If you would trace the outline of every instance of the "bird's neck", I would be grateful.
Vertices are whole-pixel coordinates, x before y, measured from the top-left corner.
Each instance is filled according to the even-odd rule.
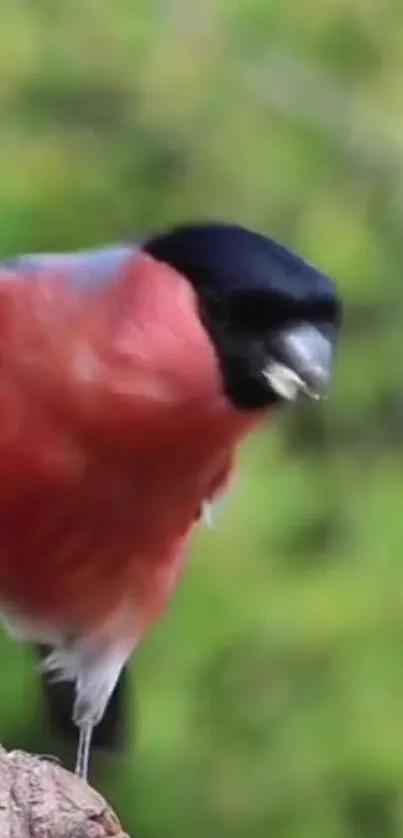
[[[215,436],[218,441],[239,439],[260,422],[264,415],[262,411],[250,412],[236,409],[226,397],[220,367],[213,344],[201,321],[196,294],[187,279],[169,266],[141,253],[130,265],[124,281],[125,299],[117,325],[114,339],[116,350],[129,359],[138,391],[132,393],[142,410],[149,408],[149,418],[169,431],[170,423],[175,423],[177,431],[193,426],[195,441],[201,434]]]

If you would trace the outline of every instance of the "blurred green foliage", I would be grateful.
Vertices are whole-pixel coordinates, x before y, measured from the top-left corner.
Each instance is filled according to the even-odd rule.
[[[3,254],[42,249],[66,249],[131,237],[195,216],[234,219],[277,236],[336,277],[346,299],[346,321],[334,389],[326,406],[298,406],[250,442],[241,455],[239,486],[221,511],[215,530],[198,535],[185,580],[165,620],[153,630],[136,657],[135,731],[130,756],[104,771],[99,784],[119,810],[126,828],[145,838],[189,836],[193,838],[396,838],[403,835],[403,378],[401,367],[403,323],[403,130],[401,88],[403,65],[403,6],[396,0],[335,0],[308,4],[290,0],[136,0],[8,0],[0,5],[0,249]],[[27,651],[4,640],[1,647],[0,740],[15,747],[41,740],[38,687]]]

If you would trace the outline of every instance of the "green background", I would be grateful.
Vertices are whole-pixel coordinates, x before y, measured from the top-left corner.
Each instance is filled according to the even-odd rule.
[[[145,838],[396,838],[403,835],[403,306],[403,5],[397,0],[237,0],[15,0],[4,0],[0,7],[0,251],[5,255],[23,251],[81,247],[133,236],[195,217],[231,219],[253,226],[284,241],[335,277],[346,299],[345,328],[332,395],[321,407],[301,404],[249,442],[241,453],[238,486],[220,513],[215,530],[198,534],[185,580],[164,620],[152,631],[135,658],[134,736],[128,757],[103,764],[97,783],[117,808],[127,830]],[[28,651],[5,639],[1,643],[0,740],[13,747],[59,748],[45,732],[38,687]]]

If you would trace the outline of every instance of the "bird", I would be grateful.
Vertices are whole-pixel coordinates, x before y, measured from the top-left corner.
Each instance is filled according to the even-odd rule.
[[[113,749],[122,738],[123,692],[126,688],[127,668],[140,641],[163,614],[182,577],[194,533],[204,521],[209,523],[215,502],[230,488],[241,440],[301,395],[320,399],[330,388],[342,319],[342,299],[334,281],[326,273],[265,234],[231,222],[199,220],[156,231],[140,241],[117,243],[71,252],[26,254],[5,258],[0,265],[0,615],[10,636],[34,646],[52,717],[61,728],[73,730],[77,738],[76,774],[87,781],[92,744]]]

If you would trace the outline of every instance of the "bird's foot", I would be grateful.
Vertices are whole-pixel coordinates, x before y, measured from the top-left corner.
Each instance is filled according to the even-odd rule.
[[[38,757],[39,760],[48,762],[61,766],[62,764],[62,760],[58,757],[54,755],[44,754],[39,754]]]

